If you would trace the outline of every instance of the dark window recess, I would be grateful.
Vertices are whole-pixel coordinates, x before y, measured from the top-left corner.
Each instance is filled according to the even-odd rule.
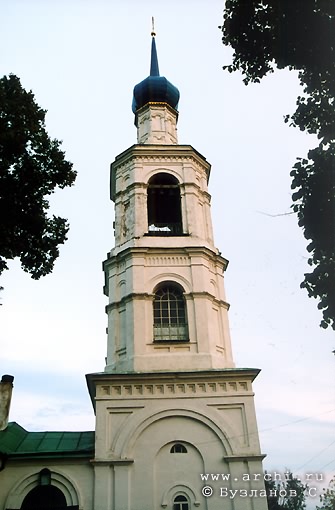
[[[170,450],[170,453],[187,453],[187,449],[186,448],[183,444],[179,443],[177,443],[173,445]]]
[[[78,509],[78,506],[73,506],[67,507],[66,500],[64,495],[61,490],[54,486],[50,485],[41,485],[32,489],[27,495],[24,499],[20,510],[62,510],[69,509],[74,510]]]
[[[162,236],[166,235],[174,236],[183,234],[182,223],[180,190],[178,180],[174,177],[168,174],[162,173],[158,173],[151,178],[149,182],[147,194],[148,224],[148,230],[150,235]]]
[[[173,510],[189,510],[189,505],[188,501],[186,497],[182,495],[181,495],[174,497],[173,506]]]
[[[185,300],[183,294],[183,290],[181,287],[174,284],[163,284],[155,292],[153,304],[154,326],[154,341],[188,341],[188,329],[187,325]]]

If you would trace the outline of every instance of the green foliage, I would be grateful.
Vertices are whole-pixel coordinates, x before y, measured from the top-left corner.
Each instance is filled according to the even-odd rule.
[[[287,479],[283,482],[277,482],[273,480],[265,480],[265,486],[267,493],[268,510],[304,510],[306,507],[306,493],[307,485],[305,485],[297,478],[293,476],[291,472],[287,471],[286,475]],[[293,497],[292,494],[296,494]]]
[[[233,47],[233,64],[223,67],[230,72],[240,70],[244,74],[244,83],[258,82],[267,74],[273,72],[275,68],[281,69],[285,68],[297,70],[303,93],[297,99],[297,110],[290,116],[286,116],[285,122],[311,134],[316,134],[320,141],[318,146],[308,153],[308,158],[298,158],[292,170],[293,210],[298,214],[298,221],[304,232],[304,236],[309,240],[308,249],[310,256],[308,261],[314,271],[305,274],[301,287],[306,288],[309,296],[319,299],[318,307],[323,313],[322,328],[330,326],[335,330],[335,129],[335,2],[331,0],[306,0],[302,1],[282,0],[226,0],[222,30],[223,34],[223,44]]]
[[[321,506],[317,506],[315,510],[335,510],[335,479],[332,479],[329,484],[328,488],[327,489],[323,489],[323,493],[320,497]]]
[[[0,79],[0,242],[0,275],[7,267],[7,260],[19,257],[23,269],[31,274],[32,278],[37,279],[51,272],[59,252],[58,245],[64,243],[69,227],[66,220],[57,216],[47,217],[49,205],[46,197],[54,192],[56,187],[62,188],[73,185],[76,176],[71,163],[65,160],[65,154],[60,149],[61,141],[50,139],[45,129],[45,112],[35,102],[33,93],[24,90],[18,77],[10,75]]]

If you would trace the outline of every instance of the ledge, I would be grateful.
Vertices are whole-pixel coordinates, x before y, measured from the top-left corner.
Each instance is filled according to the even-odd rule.
[[[246,454],[246,455],[226,456],[223,457],[223,460],[227,462],[234,462],[253,461],[260,461],[262,462],[266,456],[266,454]]]

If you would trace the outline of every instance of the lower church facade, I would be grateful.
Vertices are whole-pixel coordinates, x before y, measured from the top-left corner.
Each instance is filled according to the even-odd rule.
[[[117,374],[91,374],[87,376],[89,389],[94,402],[97,419],[95,432],[28,432],[12,422],[0,435],[2,445],[7,445],[7,454],[2,454],[0,506],[3,510],[29,510],[49,508],[80,510],[137,510],[158,509],[189,510],[193,508],[216,510],[221,508],[249,510],[267,508],[263,482],[262,460],[264,456],[260,454],[256,420],[253,401],[252,382],[259,371],[250,369],[233,369],[223,372],[219,370],[177,373]]]

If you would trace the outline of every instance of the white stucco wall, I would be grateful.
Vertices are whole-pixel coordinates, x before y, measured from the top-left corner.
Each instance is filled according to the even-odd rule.
[[[243,475],[263,474],[253,399],[252,383],[256,371],[231,370],[229,374],[224,371],[202,373],[198,372],[179,374],[92,374],[91,388],[96,387],[97,436],[95,461],[97,472],[96,480],[104,494],[99,509],[123,510],[143,510],[149,508],[171,508],[176,494],[184,494],[189,500],[191,508],[218,510],[223,508],[241,510],[266,510],[266,498],[245,498],[236,493],[234,500],[227,497],[224,501],[220,494],[221,488],[232,490],[264,490],[263,480],[242,481]],[[227,474],[231,480],[219,480],[209,483],[201,481],[201,474]],[[201,492],[204,485],[212,485],[214,492],[213,497],[206,499]],[[187,453],[170,453],[171,447],[176,443],[184,444]]]
[[[32,489],[38,485],[39,475],[40,471],[45,468],[49,469],[51,473],[51,484],[59,488],[66,497],[67,506],[78,505],[80,510],[92,510],[94,481],[93,476],[94,472],[89,459],[74,460],[74,459],[55,460],[47,459],[34,459],[30,457],[26,459],[9,459],[4,470],[0,472],[0,510],[20,509],[23,501],[25,497]]]

